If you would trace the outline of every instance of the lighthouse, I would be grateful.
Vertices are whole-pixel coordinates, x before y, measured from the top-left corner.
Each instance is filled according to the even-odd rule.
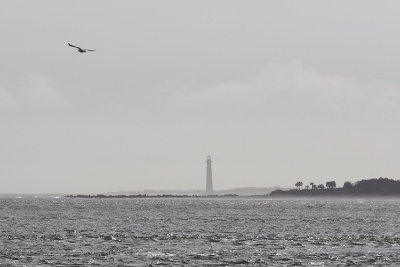
[[[206,195],[213,195],[213,191],[212,176],[212,168],[211,164],[212,164],[211,156],[209,155],[208,154],[207,160],[206,179]]]

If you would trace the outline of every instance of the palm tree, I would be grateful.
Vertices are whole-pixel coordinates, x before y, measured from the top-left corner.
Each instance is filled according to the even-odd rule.
[[[308,184],[307,186],[304,187],[308,190],[309,188]]]
[[[310,183],[311,189],[315,189],[317,187],[313,187],[316,185],[312,182]]]
[[[296,182],[295,186],[296,186],[299,191],[302,185],[303,187],[303,182],[299,181],[297,182]]]

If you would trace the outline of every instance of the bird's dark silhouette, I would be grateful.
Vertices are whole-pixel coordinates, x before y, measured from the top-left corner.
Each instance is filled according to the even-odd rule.
[[[80,47],[73,45],[69,43],[67,44],[70,46],[78,49],[78,52],[83,53],[90,51],[94,51],[96,50],[88,49],[84,49]]]

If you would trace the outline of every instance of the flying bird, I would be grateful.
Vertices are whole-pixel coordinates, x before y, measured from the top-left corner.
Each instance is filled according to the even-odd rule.
[[[73,47],[78,49],[78,52],[83,53],[90,51],[96,51],[94,50],[88,49],[84,49],[77,46],[71,45],[73,44],[68,43],[69,46]]]

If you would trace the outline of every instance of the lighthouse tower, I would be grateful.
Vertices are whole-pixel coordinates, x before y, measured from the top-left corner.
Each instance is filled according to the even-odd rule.
[[[212,176],[212,168],[211,163],[212,165],[211,157],[212,156],[208,155],[207,160],[206,178],[206,195],[213,195],[213,191]]]

